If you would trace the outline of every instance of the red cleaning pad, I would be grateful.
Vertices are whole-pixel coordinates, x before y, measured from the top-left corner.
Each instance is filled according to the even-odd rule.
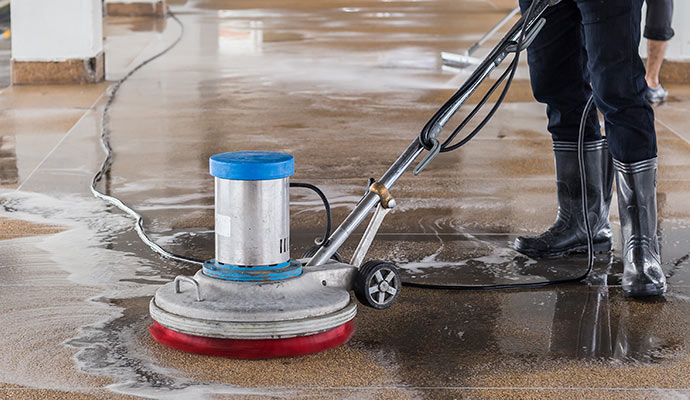
[[[154,339],[163,345],[183,351],[193,353],[234,358],[249,359],[263,359],[296,356],[314,353],[335,347],[344,343],[351,337],[354,331],[354,319],[340,326],[325,332],[306,336],[280,339],[260,339],[254,340],[217,338],[189,335],[166,328],[154,321],[149,330]]]

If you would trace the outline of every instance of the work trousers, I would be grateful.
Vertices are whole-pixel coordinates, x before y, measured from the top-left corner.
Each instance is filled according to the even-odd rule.
[[[645,25],[643,36],[648,39],[660,41],[669,41],[674,35],[674,31],[671,26],[673,14],[673,0],[646,0],[647,6]]]
[[[548,128],[554,141],[576,142],[582,113],[589,97],[593,94],[595,107],[603,114],[609,150],[615,159],[625,163],[631,163],[656,157],[657,150],[653,111],[644,96],[646,91],[645,70],[638,52],[641,30],[641,14],[642,0],[564,0],[544,12],[547,23],[528,49],[528,62],[533,93],[538,102],[547,104]],[[600,127],[596,111],[593,107],[586,120],[585,141],[592,141],[601,139]],[[520,0],[520,6],[524,15],[532,0]]]

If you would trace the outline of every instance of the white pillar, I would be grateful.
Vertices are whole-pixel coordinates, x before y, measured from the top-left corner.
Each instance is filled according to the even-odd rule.
[[[103,50],[103,29],[102,0],[21,0],[12,2],[11,12],[12,50],[12,68],[13,82],[17,84],[50,83],[78,83],[102,81],[104,75]]]

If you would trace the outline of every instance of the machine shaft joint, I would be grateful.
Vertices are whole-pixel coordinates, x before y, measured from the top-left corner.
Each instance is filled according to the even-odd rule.
[[[369,187],[369,191],[378,195],[381,203],[382,207],[388,209],[394,208],[396,204],[395,200],[385,185],[375,180]]]

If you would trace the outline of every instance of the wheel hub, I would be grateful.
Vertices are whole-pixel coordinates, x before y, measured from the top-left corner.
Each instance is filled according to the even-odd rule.
[[[387,281],[384,281],[379,284],[379,291],[382,292],[386,292],[389,290],[390,286]]]

